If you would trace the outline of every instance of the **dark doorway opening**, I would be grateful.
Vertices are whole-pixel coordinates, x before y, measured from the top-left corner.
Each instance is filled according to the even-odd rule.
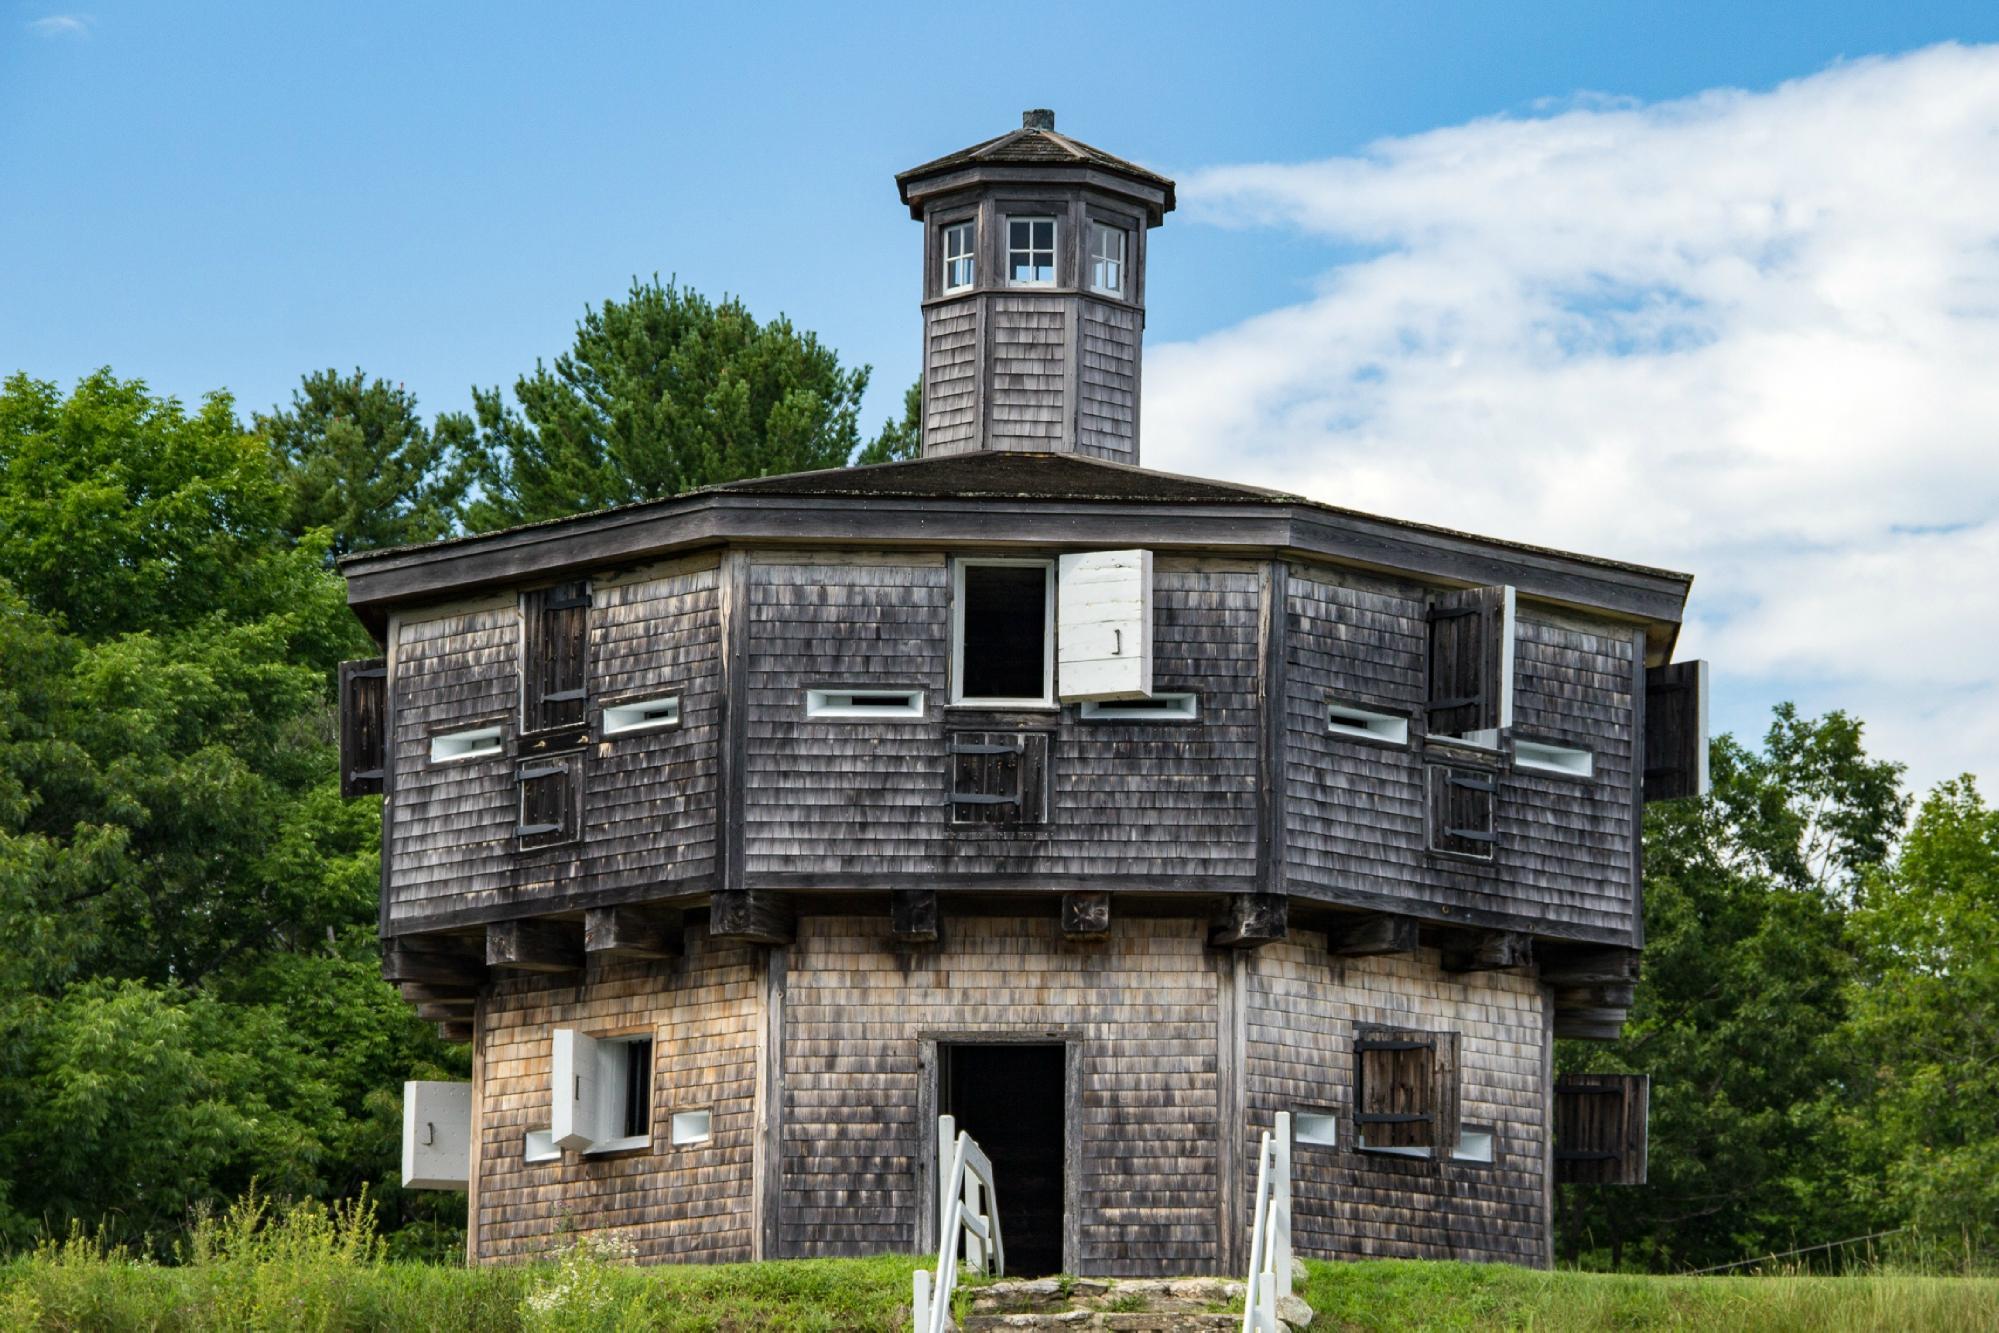
[[[1007,1272],[1011,1276],[1047,1276],[1062,1272],[1065,1205],[1064,1151],[1066,1134],[1065,1049],[1062,1045],[956,1044],[941,1047],[939,1103],[943,1112],[955,1116],[959,1130],[970,1133],[992,1160]]]

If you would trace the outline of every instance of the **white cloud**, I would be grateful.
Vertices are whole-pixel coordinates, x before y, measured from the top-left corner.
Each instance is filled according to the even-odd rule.
[[[1329,271],[1312,300],[1148,353],[1146,463],[1282,487],[1340,504],[1695,572],[1696,590],[1681,653],[1711,656],[1723,694],[1762,707],[1787,696],[1814,710],[1845,706],[1867,720],[1876,753],[1907,760],[1918,783],[1970,769],[1999,790],[1999,48],[1942,47],[1851,63],[1764,92],[1716,91],[1668,104],[1573,98],[1552,115],[1487,119],[1373,145],[1359,158],[1208,169],[1180,182],[1184,212],[1199,222],[1298,229],[1368,252]]]
[[[90,16],[77,14],[45,16],[31,21],[26,25],[30,31],[45,37],[82,39],[90,36],[95,21]]]

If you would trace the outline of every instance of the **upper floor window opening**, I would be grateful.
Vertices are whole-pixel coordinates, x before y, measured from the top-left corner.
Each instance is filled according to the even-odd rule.
[[[1012,286],[1050,286],[1056,282],[1055,253],[1056,221],[1053,217],[1013,217],[1008,219],[1008,281]]]
[[[590,587],[585,581],[531,591],[523,598],[522,679],[522,730],[528,733],[584,725],[588,700],[586,680]]]
[[[943,230],[943,290],[947,292],[963,290],[974,285],[976,273],[975,256],[976,223],[972,219],[945,226]]]
[[[1096,292],[1122,297],[1126,295],[1126,261],[1127,233],[1121,228],[1100,222],[1093,222],[1091,228],[1090,262],[1091,270],[1090,287]]]
[[[954,564],[952,702],[1004,706],[1048,707],[1053,705],[1053,562],[1047,559],[1006,559],[962,560]]]

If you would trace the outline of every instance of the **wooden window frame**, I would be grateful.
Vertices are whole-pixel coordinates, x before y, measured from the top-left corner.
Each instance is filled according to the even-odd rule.
[[[1462,1082],[1459,1033],[1411,1029],[1379,1024],[1362,1024],[1356,1028],[1353,1045],[1353,1147],[1356,1152],[1380,1157],[1440,1161],[1451,1161],[1461,1128],[1459,1109]],[[1421,1110],[1385,1111],[1370,1109],[1368,1071],[1371,1056],[1427,1054],[1415,1062],[1426,1078],[1425,1105]],[[1403,1137],[1420,1126],[1427,1143],[1368,1142],[1370,1125],[1406,1127],[1386,1130],[1383,1137]]]
[[[1006,231],[1003,238],[1005,259],[1004,272],[1006,286],[1011,288],[1042,289],[1059,287],[1061,282],[1061,219],[1056,213],[1037,211],[1005,214]],[[1047,268],[1050,276],[1046,279],[1016,277],[1015,255],[1027,256],[1029,270],[1041,268],[1034,260],[1043,253],[1048,257]],[[1048,246],[1044,247],[1034,244],[1032,227],[1045,222],[1050,229]],[[1028,243],[1024,248],[1014,245],[1014,228],[1016,224],[1026,224],[1030,227]]]
[[[1433,855],[1484,865],[1495,863],[1502,841],[1499,831],[1499,773],[1488,767],[1437,760],[1425,764],[1425,814],[1426,850]],[[1487,812],[1484,828],[1447,825],[1450,798],[1456,790],[1485,795]]]
[[[592,590],[588,580],[576,580],[523,592],[520,604],[521,629],[519,656],[520,737],[523,741],[580,731],[588,726],[590,710],[589,688]],[[550,613],[580,609],[582,622],[575,686],[550,691],[543,668]],[[548,720],[547,710],[549,703],[575,703],[575,719]]]
[[[515,766],[516,804],[515,838],[519,849],[524,852],[574,844],[580,841],[583,774],[583,752],[574,751],[555,755],[539,755],[517,761]],[[555,823],[528,823],[528,783],[550,778],[559,772],[566,775],[566,794],[561,807],[562,819]]]
[[[1097,218],[1090,218],[1088,222],[1089,232],[1089,251],[1085,258],[1088,265],[1088,287],[1091,292],[1122,300],[1128,298],[1129,274],[1130,233],[1126,228]],[[1115,237],[1116,255],[1100,252],[1099,240],[1106,237]],[[1099,282],[1099,273],[1106,269],[1116,271],[1116,281],[1108,285]]]
[[[939,293],[949,295],[972,290],[977,286],[978,276],[977,251],[978,223],[976,215],[939,222],[939,250],[940,256]],[[964,282],[952,282],[954,264],[963,264],[965,273]],[[960,234],[965,237],[965,249],[953,250],[953,239]]]
[[[1459,590],[1434,597],[1426,610],[1423,724],[1424,734],[1496,751],[1512,726],[1518,633],[1515,589],[1510,584]],[[1445,626],[1459,626],[1472,622],[1468,634],[1459,633],[1455,654],[1448,657],[1439,649]],[[1476,690],[1467,694],[1458,679],[1470,669],[1477,677]]]
[[[387,664],[386,657],[340,663],[338,677],[339,758],[341,796],[347,799],[383,792],[392,749]],[[372,753],[363,753],[369,749],[362,702],[367,694],[376,694]]]
[[[1059,708],[1056,692],[1057,579],[1055,575],[1056,559],[1046,557],[956,557],[952,562],[951,648],[950,669],[951,679],[950,704],[954,707],[994,710],[1054,710]],[[964,570],[976,566],[1040,567],[1044,572],[1044,626],[1042,692],[1039,697],[966,696],[963,692],[966,595]]]

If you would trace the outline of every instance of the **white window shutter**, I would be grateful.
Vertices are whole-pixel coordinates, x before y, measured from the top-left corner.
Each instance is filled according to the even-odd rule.
[[[1152,553],[1148,550],[1121,550],[1062,555],[1059,564],[1057,657],[1059,697],[1065,701],[1142,699],[1151,697],[1153,645],[1152,614]]]
[[[404,1083],[402,1153],[402,1186],[407,1189],[457,1190],[467,1188],[470,1162],[471,1084],[462,1082],[412,1081]]]
[[[551,1102],[551,1131],[553,1144],[559,1148],[588,1148],[594,1143],[599,1125],[600,1066],[596,1040],[571,1029],[557,1028],[553,1035]]]

